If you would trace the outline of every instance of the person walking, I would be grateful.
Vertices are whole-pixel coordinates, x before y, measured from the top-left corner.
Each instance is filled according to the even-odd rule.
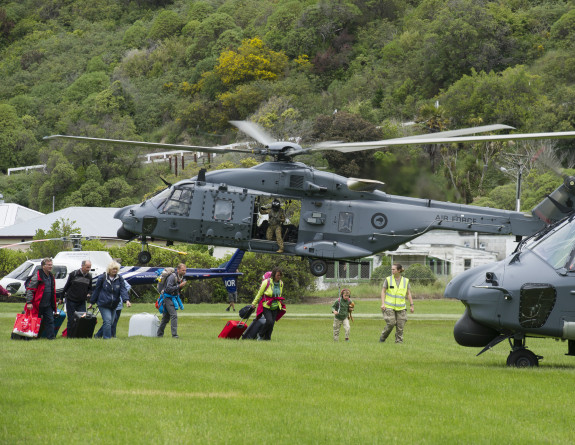
[[[64,287],[63,292],[65,299],[67,318],[67,338],[73,338],[75,327],[77,320],[73,313],[78,312],[86,312],[86,302],[91,295],[92,287],[92,276],[90,272],[92,265],[90,260],[83,260],[80,269],[74,271],[69,274],[68,279]]]
[[[345,288],[341,290],[339,298],[333,303],[331,308],[334,315],[333,330],[333,337],[334,341],[338,341],[341,327],[343,325],[345,333],[345,340],[349,342],[350,332],[350,322],[349,320],[353,306],[353,303],[350,297],[351,291]]]
[[[396,328],[395,339],[395,343],[403,343],[403,334],[404,326],[407,320],[406,296],[410,304],[410,312],[414,313],[414,306],[410,289],[409,280],[401,275],[403,271],[402,265],[397,263],[392,265],[391,269],[392,275],[387,277],[384,282],[381,295],[381,307],[386,325],[381,334],[379,341],[384,343],[394,327]]]
[[[177,268],[176,271],[167,277],[163,290],[164,299],[163,300],[163,314],[161,322],[157,332],[157,337],[163,337],[165,328],[169,320],[171,327],[171,332],[172,338],[179,338],[177,331],[178,317],[176,309],[174,304],[173,297],[179,297],[182,289],[187,283],[184,277],[186,270],[186,264],[180,263]]]
[[[255,308],[257,304],[256,319],[263,315],[266,321],[259,334],[258,340],[271,340],[271,336],[274,328],[275,323],[285,312],[285,305],[281,304],[285,297],[282,297],[283,287],[283,281],[281,281],[282,273],[281,269],[276,267],[272,270],[270,278],[264,279],[261,284],[259,290],[254,299],[251,306]]]
[[[228,280],[227,279],[226,285],[228,293],[228,302],[229,304],[225,311],[230,311],[231,308],[235,313],[235,305],[237,302],[238,297],[237,284],[237,278],[235,277]],[[237,270],[233,271],[237,273]]]
[[[55,278],[51,271],[53,267],[53,262],[51,258],[44,258],[41,262],[41,268],[31,278],[26,291],[26,297],[27,309],[30,310],[33,316],[38,316],[42,319],[42,323],[46,338],[50,340],[55,339],[54,322],[54,314],[57,313],[57,303]]]
[[[91,304],[96,303],[102,316],[103,323],[102,328],[102,335],[103,339],[110,339],[112,336],[112,325],[114,322],[116,314],[116,310],[121,299],[126,305],[126,307],[131,307],[130,299],[124,278],[118,274],[120,267],[119,263],[113,261],[107,267],[107,271],[99,276],[90,300]]]

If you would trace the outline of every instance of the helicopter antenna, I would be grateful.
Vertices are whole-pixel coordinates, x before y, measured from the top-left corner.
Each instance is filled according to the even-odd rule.
[[[167,187],[171,187],[173,184],[164,179],[161,175],[160,178],[162,181]]]

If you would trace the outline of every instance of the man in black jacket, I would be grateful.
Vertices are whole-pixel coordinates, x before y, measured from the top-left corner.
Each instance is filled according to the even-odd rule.
[[[90,295],[92,290],[92,276],[90,272],[92,265],[89,259],[81,262],[81,268],[70,273],[62,294],[65,296],[67,317],[67,337],[72,338],[74,334],[74,329],[76,321],[74,314],[76,312],[86,312],[86,302]]]

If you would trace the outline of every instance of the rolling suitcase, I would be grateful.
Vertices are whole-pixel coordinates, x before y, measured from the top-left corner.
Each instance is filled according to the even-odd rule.
[[[258,334],[263,326],[264,326],[266,322],[264,317],[260,317],[260,318],[254,320],[243,334],[242,339],[256,339]]]
[[[132,315],[129,322],[129,329],[128,336],[136,336],[157,337],[157,333],[160,322],[157,316],[153,314],[145,313],[141,313]]]
[[[66,318],[66,313],[63,309],[63,305],[62,304],[62,308],[58,308],[57,311],[57,315],[54,315],[54,335],[57,336],[58,332]],[[39,336],[39,337],[46,338],[46,335],[43,328],[43,325],[41,325]]]
[[[218,336],[218,338],[239,339],[242,335],[242,333],[247,329],[247,324],[243,321],[235,321],[229,320],[226,324],[221,332]]]
[[[73,338],[89,338],[93,337],[96,324],[97,324],[97,312],[95,313],[92,309],[92,312],[74,312],[73,316],[75,317],[76,321],[74,328]]]

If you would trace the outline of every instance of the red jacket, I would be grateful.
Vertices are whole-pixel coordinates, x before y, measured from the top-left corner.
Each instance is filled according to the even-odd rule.
[[[33,276],[30,281],[26,290],[26,304],[32,303],[33,306],[32,311],[32,315],[37,316],[39,312],[39,307],[43,294],[46,285],[42,279],[39,268],[35,277]],[[54,276],[50,273],[51,282],[52,288],[52,293],[53,297],[52,306],[55,312],[57,309],[57,302],[55,280]]]

